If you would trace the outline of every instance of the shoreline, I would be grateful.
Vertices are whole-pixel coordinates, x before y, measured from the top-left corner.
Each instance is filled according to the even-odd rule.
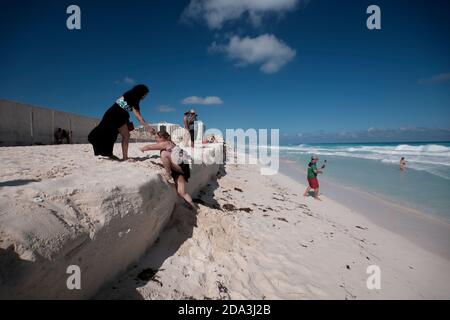
[[[94,299],[284,299],[449,299],[450,290],[446,284],[450,279],[450,261],[413,243],[404,237],[379,226],[364,216],[325,196],[322,202],[303,197],[303,185],[282,173],[272,176],[260,176],[258,165],[242,165],[226,164],[222,173],[202,190],[195,200],[200,208],[197,216],[190,215],[181,207],[175,210],[170,222],[156,243],[139,262],[99,292]],[[380,290],[371,290],[366,287],[367,268],[372,265],[378,265],[382,271],[382,286]],[[151,276],[143,277],[147,272]]]
[[[328,180],[320,175],[319,179],[321,188],[320,193],[330,198],[347,207],[353,211],[366,217],[381,227],[398,234],[419,245],[425,249],[430,250],[449,260],[450,258],[450,223],[443,217],[416,209],[401,202],[364,190],[359,190],[354,187],[343,185],[339,185],[337,182]],[[287,159],[280,159],[280,172],[284,175],[294,180],[306,188],[306,174],[299,164],[294,161]],[[293,176],[288,173],[293,171],[297,174]]]

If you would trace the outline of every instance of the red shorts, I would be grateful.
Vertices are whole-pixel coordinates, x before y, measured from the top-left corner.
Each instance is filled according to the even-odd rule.
[[[308,181],[309,185],[312,189],[316,189],[319,188],[319,183],[317,178],[316,177],[314,178],[308,178]]]

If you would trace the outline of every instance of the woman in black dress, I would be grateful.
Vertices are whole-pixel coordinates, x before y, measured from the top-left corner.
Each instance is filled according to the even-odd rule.
[[[130,116],[129,112],[133,112],[136,118],[152,135],[156,132],[148,125],[140,113],[140,101],[143,100],[149,91],[148,87],[142,84],[136,86],[122,95],[105,113],[99,125],[92,130],[88,136],[88,140],[93,146],[94,154],[109,157],[118,160],[118,158],[113,155],[113,148],[119,133],[122,138],[122,148],[123,160],[128,160],[128,150],[130,135],[128,125]]]

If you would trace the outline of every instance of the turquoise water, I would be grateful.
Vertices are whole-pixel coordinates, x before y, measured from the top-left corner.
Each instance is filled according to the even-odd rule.
[[[435,142],[421,143],[394,143],[342,144],[304,144],[296,146],[280,146],[280,157],[294,161],[299,165],[305,168],[305,173],[311,155],[318,155],[320,158],[319,165],[323,160],[327,160],[327,165],[323,176],[319,176],[319,180],[323,178],[334,182],[380,195],[428,213],[438,215],[450,221],[450,143]],[[404,172],[399,170],[399,161],[401,157],[405,157],[407,162],[407,168]]]

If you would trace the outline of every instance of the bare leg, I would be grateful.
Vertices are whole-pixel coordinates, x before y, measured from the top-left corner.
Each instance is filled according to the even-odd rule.
[[[196,210],[197,209],[191,197],[185,190],[185,184],[186,184],[185,180],[183,176],[179,176],[176,182],[177,191],[179,195],[180,196],[189,203],[194,210]]]
[[[321,201],[321,199],[319,197],[319,188],[316,188],[315,190],[315,194],[314,198],[317,200]]]
[[[171,156],[170,152],[166,151],[162,151],[161,156],[161,160],[165,170],[165,178],[168,180],[170,180],[171,174]]]
[[[309,193],[311,189],[312,188],[308,186],[305,191],[303,195],[306,197],[309,196]]]
[[[122,137],[122,146],[123,160],[128,160],[128,151],[130,135],[128,128],[128,127],[126,124],[124,125],[118,129],[120,134]]]
[[[161,161],[164,167],[164,178],[169,182],[172,176],[171,174],[174,169],[177,171],[182,172],[183,172],[180,167],[179,169],[181,170],[177,170],[174,168],[174,164],[172,162],[171,153],[167,151],[163,151],[162,153],[161,151]],[[174,181],[175,183],[177,182],[175,181]]]

